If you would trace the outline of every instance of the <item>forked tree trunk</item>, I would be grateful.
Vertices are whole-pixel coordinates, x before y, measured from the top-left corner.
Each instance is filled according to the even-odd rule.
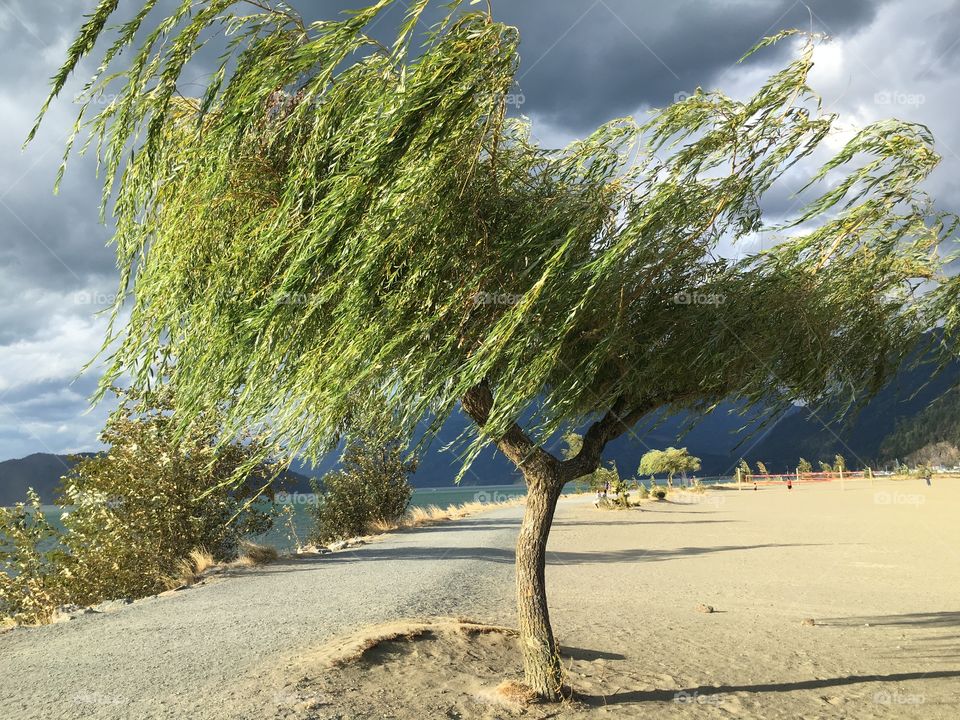
[[[593,472],[599,465],[601,454],[606,443],[638,420],[652,408],[642,408],[626,413],[619,402],[601,420],[593,424],[585,435],[583,445],[576,458],[563,463],[539,446],[515,423],[497,440],[497,446],[523,473],[528,489],[526,507],[516,546],[516,574],[519,632],[526,684],[545,700],[555,701],[561,698],[562,668],[549,617],[545,583],[546,546],[555,510],[564,482]],[[493,405],[493,393],[485,380],[469,390],[462,399],[462,406],[469,416],[482,428],[488,423]]]
[[[561,695],[562,669],[559,654],[550,623],[545,581],[546,547],[555,509],[562,487],[562,481],[558,473],[544,473],[536,475],[529,471],[526,475],[528,490],[526,506],[516,545],[516,580],[519,632],[526,684],[545,700],[559,700]]]

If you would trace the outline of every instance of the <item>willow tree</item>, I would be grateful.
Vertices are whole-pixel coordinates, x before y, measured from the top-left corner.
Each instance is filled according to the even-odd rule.
[[[114,216],[120,284],[105,384],[124,374],[143,387],[155,371],[173,378],[185,416],[217,402],[233,430],[267,421],[274,447],[316,458],[360,407],[391,413],[410,433],[427,416],[435,430],[459,405],[476,423],[463,451],[465,465],[490,442],[521,470],[530,491],[516,546],[518,622],[527,684],[545,697],[557,698],[562,674],[544,592],[545,546],[563,483],[596,470],[606,444],[656,409],[704,410],[730,395],[775,411],[798,399],[813,404],[832,396],[861,397],[880,386],[924,329],[946,316],[947,337],[954,334],[956,286],[941,280],[937,246],[952,232],[952,221],[934,212],[918,185],[939,161],[925,127],[891,120],[865,127],[809,176],[808,206],[771,231],[781,236],[771,249],[733,260],[718,255],[717,246],[764,230],[760,199],[791,167],[795,175],[818,158],[834,123],[807,85],[814,45],[797,37],[794,59],[744,102],[702,90],[643,121],[616,120],[562,150],[538,146],[526,122],[504,112],[518,66],[518,31],[494,21],[489,11],[455,1],[446,18],[422,34],[416,29],[429,0],[412,2],[392,44],[382,44],[367,33],[395,1],[384,0],[335,22],[307,22],[285,3],[184,0],[172,14],[153,19],[155,0],[109,31],[118,0],[102,0],[82,27],[52,85],[51,100],[95,46],[104,53],[73,134],[93,140],[105,178],[103,207]],[[191,98],[183,76],[196,77],[196,53],[212,42],[224,51],[204,91]],[[564,460],[550,452],[550,439],[572,427],[586,428],[579,452]]]

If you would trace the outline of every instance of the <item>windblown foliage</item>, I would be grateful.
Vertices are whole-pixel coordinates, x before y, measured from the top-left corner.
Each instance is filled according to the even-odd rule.
[[[939,161],[926,127],[890,119],[862,129],[809,179],[814,201],[777,229],[763,226],[760,199],[784,173],[822,146],[835,124],[807,83],[815,45],[800,41],[798,55],[745,102],[702,90],[654,114],[646,123],[617,119],[563,150],[538,147],[526,122],[506,117],[504,100],[518,71],[518,32],[454,1],[449,17],[421,39],[413,31],[429,0],[413,2],[395,43],[387,48],[364,33],[395,1],[383,0],[338,22],[305,23],[288,5],[217,0],[185,0],[173,14],[148,27],[154,0],[114,32],[105,30],[119,3],[102,0],[82,29],[53,85],[52,99],[100,38],[114,37],[87,92],[90,98],[116,97],[92,118],[84,105],[75,135],[90,132],[105,171],[104,201],[116,218],[115,242],[122,276],[117,312],[131,295],[132,319],[114,327],[105,347],[118,343],[105,383],[128,371],[140,387],[154,370],[170,374],[183,397],[185,417],[216,402],[227,408],[233,430],[269,419],[275,443],[315,457],[330,445],[359,402],[397,414],[408,432],[427,414],[440,423],[468,390],[486,381],[496,399],[472,449],[502,434],[523,415],[534,441],[610,408],[624,417],[661,406],[705,409],[723,397],[814,403],[843,392],[851,400],[879,387],[927,327],[943,321],[948,342],[956,338],[958,284],[943,281],[938,247],[954,232],[954,219],[935,212],[919,185]],[[177,83],[199,48],[220,36],[230,39],[226,54],[202,95],[184,98]],[[733,261],[716,256],[718,245],[765,230],[781,234],[774,248]]]

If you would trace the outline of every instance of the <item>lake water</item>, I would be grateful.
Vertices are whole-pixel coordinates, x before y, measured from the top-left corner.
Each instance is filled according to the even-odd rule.
[[[423,507],[436,506],[441,508],[475,502],[492,503],[506,502],[526,495],[526,487],[522,485],[491,485],[489,486],[469,486],[442,488],[416,488],[411,499],[410,507]],[[253,539],[257,542],[275,547],[282,551],[292,549],[306,540],[312,529],[312,519],[310,510],[315,503],[315,498],[312,494],[292,493],[281,497],[277,505],[282,509],[286,506],[292,507],[292,515],[281,514],[275,521],[274,528],[267,534]],[[564,492],[573,492],[575,489],[572,484]]]

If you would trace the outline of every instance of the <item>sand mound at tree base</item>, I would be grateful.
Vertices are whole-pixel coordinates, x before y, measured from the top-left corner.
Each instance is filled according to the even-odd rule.
[[[365,628],[328,644],[303,659],[304,678],[277,696],[277,718],[496,718],[517,715],[544,717],[549,715],[547,706],[538,707],[532,694],[522,684],[522,667],[514,629],[457,618],[435,618],[397,621]]]

